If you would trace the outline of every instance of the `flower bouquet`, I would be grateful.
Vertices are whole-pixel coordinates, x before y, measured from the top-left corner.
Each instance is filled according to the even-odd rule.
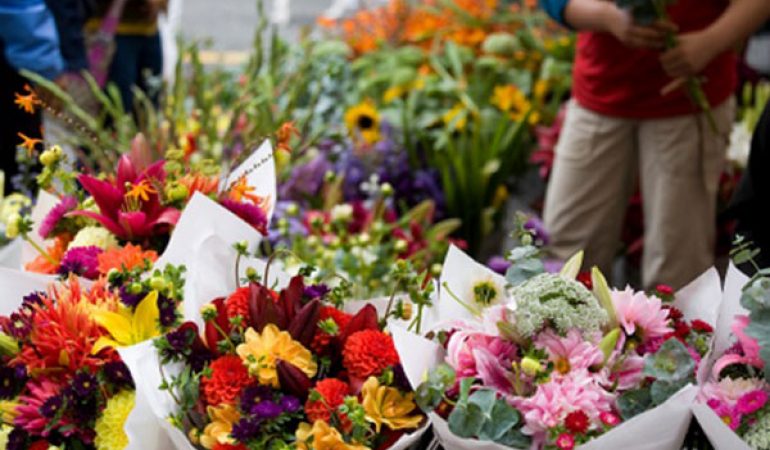
[[[406,374],[414,384],[426,379],[417,390],[417,402],[428,412],[439,439],[446,448],[542,448],[562,450],[576,448],[680,448],[689,422],[698,363],[708,351],[719,298],[702,298],[718,285],[718,275],[712,270],[683,291],[672,304],[673,292],[662,285],[653,295],[630,290],[610,290],[600,272],[594,268],[590,277],[579,276],[580,256],[569,261],[560,274],[544,273],[533,247],[526,246],[512,250],[513,263],[506,280],[493,274],[471,271],[459,272],[456,263],[446,262],[444,275],[453,274],[452,280],[443,275],[436,309],[445,309],[453,303],[454,318],[438,315],[428,339],[394,329],[394,338],[403,360]],[[656,432],[641,443],[639,436],[655,427]],[[669,425],[664,431],[656,429],[661,422]]]
[[[0,316],[0,438],[6,449],[47,449],[53,447],[79,449],[123,449],[128,443],[124,427],[125,419],[135,406],[135,393],[131,375],[115,349],[156,337],[178,323],[177,309],[180,298],[183,269],[167,267],[163,272],[156,271],[149,277],[141,277],[142,269],[113,271],[108,280],[105,276],[92,284],[72,275],[64,281],[51,284],[33,274],[2,272],[3,284],[31,288],[23,298],[18,297],[22,304],[7,316]]]
[[[183,155],[170,151],[164,160],[150,162],[147,150],[140,139],[136,139],[135,152],[121,157],[115,173],[100,177],[84,173],[78,174],[67,170],[61,149],[54,147],[44,152],[40,158],[44,168],[39,179],[42,188],[51,190],[55,195],[43,192],[31,216],[17,218],[17,230],[28,244],[25,268],[33,272],[62,275],[73,274],[91,279],[107,274],[111,268],[118,267],[128,261],[155,260],[165,248],[183,210],[196,194],[215,199],[223,211],[229,211],[261,233],[265,233],[275,194],[272,151],[268,143],[261,147],[240,167],[227,176],[219,173],[220,169],[211,162],[198,164],[188,163]]]
[[[761,449],[770,448],[770,405],[768,401],[770,390],[766,368],[770,359],[770,344],[767,334],[770,282],[766,276],[759,276],[749,281],[731,265],[728,275],[722,309],[725,317],[733,319],[729,329],[731,336],[724,332],[718,334],[715,349],[721,351],[715,360],[707,379],[703,384],[693,411],[712,444],[717,450],[728,449]]]
[[[310,448],[369,449],[404,448],[417,440],[427,420],[414,402],[412,390],[405,378],[391,336],[383,329],[373,306],[366,306],[353,316],[335,307],[342,292],[319,285],[306,285],[303,275],[294,276],[283,289],[272,289],[273,283],[261,282],[252,270],[248,284],[205,305],[201,311],[204,322],[202,329],[189,321],[156,341],[153,358],[141,357],[128,363],[133,373],[142,379],[159,420],[168,420],[177,429],[168,429],[177,448],[230,449],[263,448],[267,449]],[[153,386],[147,383],[149,379],[161,382]],[[272,280],[267,273],[264,280]]]

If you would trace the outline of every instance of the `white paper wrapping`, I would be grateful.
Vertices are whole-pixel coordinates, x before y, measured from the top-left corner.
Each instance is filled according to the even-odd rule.
[[[21,304],[24,296],[36,291],[47,291],[49,286],[55,279],[49,276],[32,273],[22,272],[18,270],[0,267],[0,292],[3,294],[0,298],[0,315],[7,316],[16,311]]]
[[[222,182],[222,188],[229,185],[245,175],[247,180],[248,185],[255,188],[255,194],[268,200],[267,216],[269,221],[272,217],[275,207],[277,188],[277,181],[275,163],[271,141],[265,140],[243,163],[233,170],[230,173]]]
[[[693,414],[694,414],[715,450],[752,450],[743,440],[724,423],[708,405],[697,403],[692,406]]]
[[[0,267],[16,269],[21,268],[22,239],[16,238],[3,247],[0,247]]]

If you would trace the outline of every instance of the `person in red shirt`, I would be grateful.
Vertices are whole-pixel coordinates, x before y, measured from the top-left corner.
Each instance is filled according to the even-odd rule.
[[[545,224],[551,238],[551,251],[563,259],[584,248],[587,262],[609,273],[619,246],[619,238],[627,201],[639,178],[644,204],[645,233],[643,263],[643,285],[648,288],[660,283],[680,288],[713,264],[717,189],[734,115],[733,96],[737,83],[736,58],[732,49],[770,17],[770,0],[676,0],[668,9],[670,22],[640,26],[613,2],[600,0],[541,0],[548,12],[579,31],[573,78],[573,92],[547,192],[544,215]],[[713,130],[706,114],[691,100],[683,86],[688,76],[701,77],[703,89],[717,127]],[[676,31],[678,46],[665,50],[665,34]]]

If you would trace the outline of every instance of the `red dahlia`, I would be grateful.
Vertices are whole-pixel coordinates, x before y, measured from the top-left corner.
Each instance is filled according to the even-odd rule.
[[[313,389],[324,399],[313,401],[309,399],[305,405],[305,412],[311,423],[320,420],[325,422],[329,422],[334,411],[344,403],[344,399],[348,395],[350,388],[347,383],[335,378],[328,378],[318,382]]]
[[[322,306],[319,317],[319,322],[331,319],[336,323],[340,333],[344,329],[351,320],[352,316],[336,308],[329,306]],[[311,347],[317,353],[322,353],[325,348],[329,345],[334,338],[335,337],[323,331],[319,327],[316,331]]]
[[[566,416],[565,421],[565,427],[571,432],[575,434],[581,434],[585,433],[588,429],[590,423],[589,418],[585,412],[581,410],[573,411],[573,412]]]
[[[248,286],[239,288],[226,299],[225,304],[228,319],[231,319],[237,316],[240,316],[246,320],[249,316],[249,308],[248,303],[250,288]]]
[[[201,377],[201,386],[205,401],[209,405],[234,404],[241,390],[253,382],[246,368],[238,356],[228,355],[217,359],[210,364],[211,373],[210,377],[205,376]]]
[[[387,368],[400,362],[391,336],[381,331],[372,329],[356,332],[348,337],[343,350],[343,365],[352,376],[363,379],[373,376],[378,376]]]

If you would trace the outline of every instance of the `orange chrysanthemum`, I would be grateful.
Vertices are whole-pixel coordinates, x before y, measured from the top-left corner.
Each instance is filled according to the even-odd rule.
[[[234,404],[242,389],[255,381],[248,375],[248,370],[239,357],[234,355],[227,355],[219,358],[210,364],[211,373],[210,377],[205,376],[201,377],[201,387],[206,403],[211,406],[216,406],[224,404]]]
[[[378,376],[387,368],[400,362],[391,336],[379,330],[364,330],[355,333],[348,337],[343,350],[343,365],[352,376],[363,379],[373,376]]]
[[[331,319],[336,323],[339,331],[343,330],[351,320],[352,316],[334,307],[328,306],[322,306],[319,316],[319,322]],[[318,328],[311,344],[311,348],[317,353],[322,353],[335,337]]]
[[[218,191],[219,183],[219,178],[216,176],[207,176],[200,174],[187,174],[179,179],[179,183],[188,189],[188,198],[192,196],[195,192],[199,192],[204,195],[209,195],[214,194]]]
[[[62,258],[66,252],[70,239],[70,235],[63,235],[55,238],[52,244],[46,248],[46,252],[51,259],[39,254],[35,259],[25,264],[25,270],[32,272],[44,274],[56,274]]]
[[[314,401],[308,400],[305,405],[305,412],[311,423],[320,420],[325,422],[329,422],[334,411],[344,403],[344,398],[349,395],[350,388],[348,384],[336,378],[328,378],[318,382],[314,389],[323,399]],[[340,418],[345,422],[344,418]]]
[[[133,245],[129,243],[124,247],[107,250],[98,255],[98,269],[101,274],[107,274],[111,269],[124,270],[131,270],[144,264],[148,259],[152,262],[156,261],[158,257],[157,252],[150,250],[145,251],[139,245]]]
[[[90,304],[84,299],[78,279],[72,276],[66,283],[53,287],[47,296],[41,298],[42,304],[34,310],[29,337],[31,345],[23,347],[22,351],[17,355],[14,361],[24,363],[30,371],[47,369],[52,373],[56,373],[56,368],[65,368],[69,372],[87,367],[96,368],[113,359],[116,353],[110,352],[93,355],[92,350],[97,340],[105,333],[92,318]]]
[[[248,305],[250,288],[246,286],[238,289],[229,296],[225,301],[225,308],[228,319],[231,319],[237,316],[244,318],[249,318],[249,303]]]

